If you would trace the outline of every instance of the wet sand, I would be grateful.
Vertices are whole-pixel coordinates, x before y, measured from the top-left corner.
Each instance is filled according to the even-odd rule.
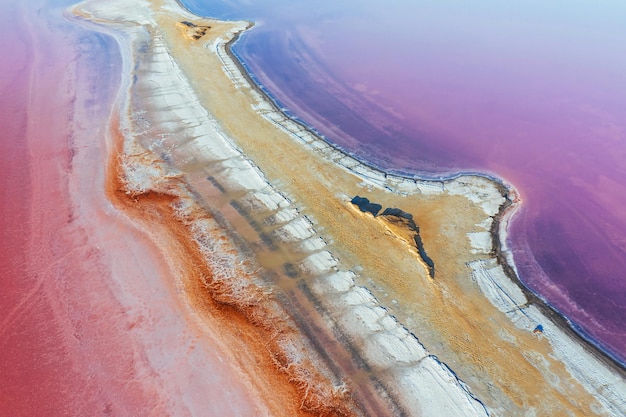
[[[224,43],[249,24],[198,19],[177,9],[174,3],[153,4],[154,14],[139,2],[133,3],[141,13],[131,14],[145,29],[123,18],[120,4],[113,2],[99,6],[92,2],[80,10],[127,33],[115,36],[125,55],[124,81],[119,103],[120,124],[112,123],[108,195],[160,256],[164,280],[174,291],[163,298],[178,299],[183,317],[194,317],[203,330],[197,338],[218,347],[231,367],[218,373],[236,386],[242,380],[240,403],[268,410],[271,415],[294,415],[298,412],[341,414],[474,415],[569,415],[609,414],[618,410],[623,381],[606,370],[604,387],[591,387],[572,375],[571,365],[561,361],[550,333],[534,333],[540,315],[524,315],[523,321],[487,301],[481,274],[493,260],[491,240],[492,220],[506,201],[498,185],[475,176],[431,184],[387,176],[364,167],[283,118],[259,95],[225,53]],[[435,265],[436,274],[433,280],[411,241],[380,218],[361,212],[349,201],[358,194],[385,208],[397,208],[411,214],[419,227],[424,249]],[[192,20],[195,25],[210,27],[199,39],[195,28],[180,22]],[[317,383],[305,386],[302,372]],[[172,339],[171,350],[185,343]],[[297,349],[299,355],[286,355],[289,349]],[[285,337],[275,340],[277,327]],[[588,357],[581,357],[584,372]],[[148,300],[141,303],[147,309],[152,303]]]

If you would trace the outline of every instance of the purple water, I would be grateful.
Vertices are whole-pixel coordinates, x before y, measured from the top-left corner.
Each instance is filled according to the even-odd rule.
[[[292,0],[233,1],[184,0],[184,5],[197,14],[226,18],[245,18],[258,22],[254,29],[242,37],[234,49],[254,75],[289,112],[306,121],[339,146],[377,165],[393,170],[435,176],[460,170],[492,173],[515,185],[523,199],[522,209],[510,231],[510,241],[523,282],[573,322],[577,329],[626,365],[626,186],[626,78],[626,4],[622,1],[530,1],[520,2],[443,0],[436,2],[414,1],[343,1],[296,2]]]

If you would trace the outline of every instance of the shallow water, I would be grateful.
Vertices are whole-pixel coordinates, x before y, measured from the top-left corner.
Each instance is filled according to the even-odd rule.
[[[279,103],[345,149],[386,169],[436,176],[459,170],[492,173],[513,184],[521,192],[523,206],[511,229],[510,240],[523,281],[571,320],[578,328],[625,364],[626,360],[626,282],[623,278],[626,262],[626,188],[621,184],[626,170],[626,94],[626,55],[620,52],[626,41],[626,7],[622,2],[562,1],[546,3],[537,1],[514,4],[485,0],[468,5],[461,1],[425,2],[293,2],[266,0],[261,2],[185,0],[184,5],[197,14],[223,18],[253,19],[257,26],[240,40],[234,50]]]

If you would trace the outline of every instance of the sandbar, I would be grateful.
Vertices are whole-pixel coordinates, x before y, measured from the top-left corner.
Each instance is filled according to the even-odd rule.
[[[397,176],[375,169],[331,145],[308,128],[283,114],[253,81],[228,48],[242,32],[252,27],[251,22],[208,19],[191,15],[172,1],[86,1],[74,10],[87,25],[110,34],[118,41],[125,61],[122,87],[110,131],[109,196],[118,208],[151,233],[178,269],[172,278],[184,289],[190,308],[206,321],[219,324],[224,344],[232,346],[232,362],[240,369],[256,398],[263,398],[272,415],[615,415],[626,413],[624,371],[599,359],[596,353],[560,327],[536,298],[530,298],[511,275],[515,273],[506,243],[506,226],[520,200],[512,186],[484,176],[462,175],[437,182]],[[404,225],[359,209],[352,201],[357,195],[388,210],[409,214],[419,230],[420,248],[413,232]]]

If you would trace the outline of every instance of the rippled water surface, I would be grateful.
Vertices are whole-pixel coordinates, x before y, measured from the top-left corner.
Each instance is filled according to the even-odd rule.
[[[435,2],[401,0],[392,2],[323,0],[318,2],[276,0],[246,1],[183,0],[184,5],[197,14],[223,18],[252,19],[257,25],[243,37],[234,49],[254,75],[289,112],[308,122],[332,141],[355,154],[387,169],[436,176],[459,170],[492,173],[513,184],[522,194],[523,205],[509,236],[523,281],[573,321],[582,333],[600,343],[622,362],[626,362],[626,225],[626,66],[626,5],[620,1],[595,2],[590,0],[541,2],[536,0],[521,2],[443,0]]]

